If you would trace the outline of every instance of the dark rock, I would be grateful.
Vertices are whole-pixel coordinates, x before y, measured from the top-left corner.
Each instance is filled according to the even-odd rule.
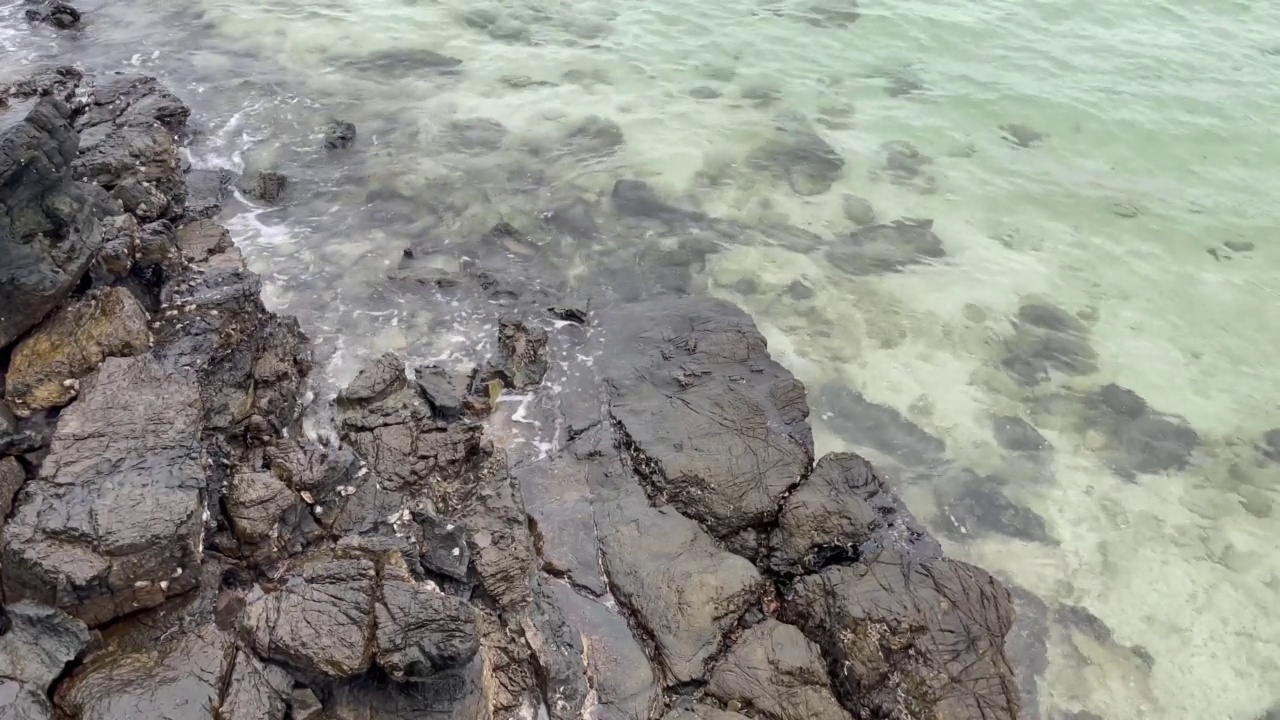
[[[546,459],[524,465],[513,472],[524,499],[536,551],[546,572],[565,579],[597,596],[603,595],[608,587],[600,567],[596,522],[587,475],[593,469],[568,453],[560,453]]]
[[[91,274],[97,287],[109,286],[127,277],[132,270],[140,233],[140,229],[135,216],[127,214],[119,214],[102,220],[103,234],[103,244],[91,269]]]
[[[530,601],[521,622],[523,630],[539,669],[540,690],[551,720],[577,720],[588,715],[585,709],[592,691],[588,679],[582,635],[567,622],[564,614],[543,577],[539,574],[533,581]]]
[[[945,257],[946,252],[941,239],[932,231],[932,220],[896,220],[890,224],[873,225],[857,230],[828,249],[826,256],[829,262],[838,269],[856,275],[863,275],[898,272],[912,265],[920,264]]]
[[[347,149],[355,142],[357,135],[356,127],[352,122],[337,120],[332,120],[324,129],[324,136],[323,143],[325,148],[329,150],[336,150]]]
[[[232,172],[221,168],[212,169],[192,169],[185,174],[186,190],[186,200],[183,216],[189,220],[212,219],[220,213],[235,176]]]
[[[724,710],[702,703],[683,705],[674,708],[664,716],[662,720],[749,720],[748,716],[733,712]]]
[[[713,540],[694,523],[673,510],[650,507],[643,495],[633,488],[597,509],[603,563],[615,596],[655,644],[657,657],[675,682],[688,682],[701,678],[724,637],[748,608],[758,601],[765,581],[748,560],[720,549]]]
[[[106,357],[127,357],[148,351],[150,342],[147,313],[127,290],[117,287],[83,299],[57,313],[20,342],[14,349],[5,380],[5,399],[14,412],[27,418],[36,412],[65,405],[77,395],[80,380],[95,370]]]
[[[505,387],[517,390],[527,390],[541,383],[549,367],[548,336],[544,327],[531,327],[518,319],[504,318],[499,322],[498,337],[498,350],[485,371],[486,377],[500,379]]]
[[[278,526],[286,510],[298,500],[295,494],[282,482],[269,472],[241,472],[233,474],[227,490],[225,501],[228,517],[239,540],[246,545],[267,544],[278,535]]]
[[[747,158],[748,166],[759,171],[766,172],[786,181],[795,193],[805,196],[822,195],[842,176],[845,161],[833,147],[817,134],[807,119],[800,116],[785,116],[776,120],[773,137],[760,147],[752,151]]]
[[[817,645],[806,639],[799,629],[772,619],[768,619],[744,632],[711,675],[706,690],[707,694],[723,702],[754,708],[759,715],[770,720],[849,720],[850,716],[833,697],[824,661]]]
[[[625,179],[616,181],[611,192],[611,198],[614,209],[623,216],[650,219],[669,224],[695,224],[704,222],[708,219],[705,214],[676,207],[661,200],[651,186],[642,181]]]
[[[1193,454],[1200,443],[1198,433],[1188,425],[1173,418],[1144,416],[1122,425],[1119,431],[1117,456],[1114,461],[1121,467],[1136,473],[1156,473],[1185,468],[1189,465]]]
[[[901,502],[891,494],[869,463],[854,454],[832,453],[821,458],[812,472],[786,499],[770,541],[772,550],[769,563],[776,571],[792,574],[815,572],[829,565],[854,562],[867,553],[887,547],[922,556],[940,557],[941,550]]]
[[[1033,511],[1013,502],[991,481],[966,472],[938,489],[945,526],[960,538],[969,538],[992,532],[1027,541],[1054,544],[1058,543],[1048,531],[1044,519]]]
[[[588,323],[588,310],[574,306],[562,305],[547,308],[547,311],[559,319],[568,322],[584,325]]]
[[[623,447],[650,491],[706,526],[716,537],[727,537],[744,528],[769,522],[777,516],[779,499],[801,479],[812,461],[812,437],[805,421],[809,412],[803,385],[768,356],[766,342],[745,312],[724,303],[695,300],[661,301],[634,304],[621,311],[601,315],[601,325],[614,329],[613,347],[618,348],[617,368],[609,367],[610,415],[621,436]]]
[[[319,716],[323,713],[323,706],[313,691],[307,688],[295,688],[292,692],[290,703],[290,720],[319,720]]]
[[[689,92],[689,96],[695,99],[702,100],[708,100],[720,98],[723,94],[721,91],[709,86],[699,86],[692,88]]]
[[[81,186],[71,182],[70,169],[77,156],[78,136],[69,123],[70,109],[54,96],[14,104],[0,112],[0,225],[0,348],[7,346],[32,327],[65,298],[88,269],[102,241],[101,230]]]
[[[612,120],[593,115],[578,121],[565,135],[562,144],[563,151],[585,157],[594,157],[607,156],[617,152],[625,143],[625,137],[619,125]]]
[[[501,147],[509,132],[503,124],[491,118],[478,117],[452,120],[447,126],[445,132],[445,140],[450,149],[456,149],[465,153],[473,153],[492,152]]]
[[[1005,125],[1001,125],[1002,137],[1005,141],[1017,147],[1028,148],[1035,146],[1045,139],[1046,135],[1024,124],[1018,123],[1011,123]]]
[[[4,403],[0,402],[0,456],[19,455],[34,452],[48,445],[52,435],[52,431],[44,413],[19,421]]]
[[[842,196],[842,209],[846,218],[858,226],[867,226],[875,223],[875,209],[867,199],[847,193]]]
[[[911,142],[903,140],[886,142],[882,147],[885,154],[884,172],[893,183],[899,185],[911,185],[920,179],[925,173],[927,167],[933,163],[933,159],[920,151]]]
[[[177,247],[176,230],[170,222],[163,220],[145,225],[139,228],[136,262],[138,266],[145,268],[157,266],[174,268],[176,260],[180,257],[180,251]]]
[[[176,245],[190,262],[202,262],[215,255],[223,253],[234,246],[229,233],[224,227],[210,220],[200,220],[180,227],[176,232]]]
[[[754,278],[748,277],[744,277],[735,282],[733,286],[734,291],[741,295],[748,296],[757,294],[759,291],[759,284]]]
[[[283,198],[289,187],[289,178],[284,174],[274,171],[260,171],[255,173],[252,179],[242,185],[242,190],[249,198],[270,204],[277,203]],[[354,140],[354,130],[352,130],[352,140]],[[332,137],[337,138],[337,134]],[[339,147],[347,147],[343,145]]]
[[[396,681],[425,680],[439,672],[468,665],[478,652],[479,644],[475,610],[465,601],[443,593],[432,584],[415,582],[403,566],[388,561],[382,571],[379,593],[374,611],[376,626],[376,662]]]
[[[815,27],[828,28],[847,28],[861,17],[856,0],[820,0],[804,6],[799,11],[800,15],[805,22]]]
[[[921,470],[939,467],[946,463],[946,444],[913,423],[895,409],[871,402],[856,391],[844,385],[828,385],[822,388],[822,396],[831,415],[828,421],[840,435],[857,445],[880,453],[906,468]]]
[[[415,514],[414,517],[420,528],[422,538],[419,544],[420,561],[424,569],[459,581],[467,581],[471,555],[466,539],[466,530],[461,524],[452,522],[428,514]]]
[[[83,107],[76,120],[76,128],[85,134],[92,128],[95,134],[104,132],[103,125],[113,124],[121,128],[139,128],[157,124],[174,136],[183,135],[191,110],[154,77],[121,74],[105,77],[88,88],[88,104]],[[173,181],[182,180],[175,163]]]
[[[1015,317],[1017,323],[1025,324],[1043,330],[1058,333],[1084,335],[1088,334],[1088,327],[1075,316],[1062,309],[1047,303],[1028,303],[1019,307],[1018,311]]]
[[[127,207],[145,213],[144,220],[153,220],[183,207],[185,191],[180,170],[181,163],[173,131],[158,121],[124,113],[111,122],[85,127],[86,115],[81,115],[76,124],[81,130],[80,154],[71,167],[76,179],[97,184],[111,190],[120,189],[116,195]]]
[[[306,671],[334,678],[354,677],[368,669],[373,658],[374,611],[376,574],[374,564],[367,559],[318,555],[306,559],[292,569],[288,580],[280,589],[265,594],[247,604],[241,621],[246,637],[260,656]]]
[[[198,389],[191,372],[162,367],[147,356],[127,359],[109,358],[102,365],[91,387],[61,416],[50,453],[41,470],[22,495],[3,536],[3,580],[9,600],[28,598],[56,606],[94,626],[190,590],[199,579],[195,570],[201,557],[205,486]]]
[[[1233,252],[1252,252],[1256,247],[1255,243],[1250,241],[1234,240],[1226,240],[1222,245]]]
[[[951,559],[908,559],[895,550],[885,550],[853,566],[836,566],[798,580],[784,602],[784,619],[795,623],[822,649],[838,699],[856,717],[925,717],[1006,720],[1019,719],[1021,706],[1013,672],[1002,651],[1014,614],[1010,593],[983,570]]]
[[[1086,338],[1073,333],[1061,333],[1036,329],[1025,326],[1005,341],[1005,354],[1000,363],[1010,376],[1023,385],[1033,386],[1043,383],[1051,377],[1051,370],[1072,376],[1087,375],[1098,371],[1098,356]]]
[[[992,419],[992,427],[997,444],[1002,448],[1013,452],[1028,453],[1035,453],[1052,450],[1052,446],[1035,427],[1020,417],[1008,415],[994,415]]]
[[[83,623],[49,607],[21,601],[8,607],[6,620],[10,623],[6,633],[0,633],[0,704],[0,717],[17,720],[47,719],[53,716],[53,708],[49,701],[51,687],[62,674],[65,667],[82,653],[89,643],[89,632]]]
[[[16,458],[10,457],[0,457],[0,532],[4,530],[5,521],[8,517],[13,507],[13,501],[26,480],[26,471]]]
[[[1043,677],[1049,665],[1048,650],[1050,608],[1043,599],[1031,592],[1011,583],[1006,582],[1014,602],[1016,617],[1012,628],[1006,638],[1005,651],[1015,670],[1021,696],[1024,720],[1039,720],[1043,717],[1040,700]]]
[[[324,717],[334,720],[421,720],[425,718],[481,718],[490,716],[486,702],[490,688],[486,683],[494,681],[485,670],[484,660],[478,655],[468,666],[436,674],[424,680],[400,683],[393,683],[369,674],[340,684],[327,693]],[[493,675],[497,675],[502,671],[494,670]]]
[[[453,380],[443,368],[432,366],[421,366],[415,369],[415,382],[419,390],[427,401],[434,415],[442,419],[450,421],[461,419],[466,412],[461,393],[457,389],[458,383]]]
[[[124,210],[144,222],[151,222],[162,218],[169,213],[171,200],[152,184],[136,177],[127,177],[117,184],[112,191],[112,196],[120,202]]]
[[[54,1],[43,2],[39,7],[28,8],[25,13],[26,19],[30,22],[36,22],[48,24],[58,29],[66,30],[75,28],[80,25],[82,18],[80,11],[66,3]]]

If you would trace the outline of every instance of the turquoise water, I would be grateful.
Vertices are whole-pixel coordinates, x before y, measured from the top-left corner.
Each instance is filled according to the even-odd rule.
[[[296,313],[329,351],[327,372],[344,381],[360,358],[387,348],[445,355],[462,330],[443,331],[382,294],[383,279],[406,245],[429,246],[434,263],[502,219],[527,228],[539,212],[570,197],[599,202],[619,177],[641,177],[673,201],[731,221],[744,231],[700,267],[690,289],[729,297],[753,313],[776,353],[810,388],[819,448],[867,451],[835,387],[853,388],[944,440],[951,462],[1003,480],[1002,493],[1040,515],[1053,542],[1030,542],[999,534],[950,538],[950,549],[1049,601],[1084,606],[1112,629],[1113,644],[1054,629],[1037,701],[1044,717],[1083,709],[1107,718],[1255,718],[1280,695],[1280,510],[1280,468],[1256,450],[1263,432],[1280,424],[1280,132],[1280,4],[1257,2],[1092,2],[868,0],[853,2],[448,2],[204,0],[173,7],[143,0],[83,4],[92,22],[77,39],[30,32],[6,20],[8,58],[72,57],[91,67],[131,67],[163,76],[194,105],[205,133],[192,150],[196,164],[282,168],[304,189],[284,211],[237,206],[227,218],[281,309]],[[1185,419],[1202,441],[1183,467],[1125,478],[1106,460],[1109,440],[1076,401],[1110,381],[1133,389],[1158,411]],[[1085,322],[1097,370],[1025,388],[999,368],[1014,312],[1028,301],[1052,303]],[[848,275],[820,252],[855,230],[844,195],[869,200],[877,218],[931,217],[947,256],[893,275]],[[804,196],[748,160],[773,135],[780,116],[803,119],[845,162],[831,189]],[[998,448],[992,437],[991,412],[1030,420],[1056,448],[1051,459],[1033,465]],[[586,157],[559,152],[562,137],[590,115],[615,122],[626,140],[616,152]],[[484,152],[460,152],[447,141],[451,121],[475,117],[496,118],[509,132]],[[342,162],[318,156],[316,128],[333,115],[358,124],[361,144]],[[907,478],[902,489],[915,511],[941,531],[948,526],[947,488]],[[423,49],[460,59],[460,71],[445,73],[386,59]],[[570,278],[593,276],[610,247],[571,247]],[[395,217],[360,214],[389,195],[397,200]],[[1025,148],[1007,138],[1014,123],[1041,136]],[[886,157],[906,144],[910,169],[886,169]],[[809,245],[779,239],[796,228],[814,233]],[[661,243],[664,238],[618,237],[600,244]],[[797,279],[812,291],[803,299],[787,292]]]

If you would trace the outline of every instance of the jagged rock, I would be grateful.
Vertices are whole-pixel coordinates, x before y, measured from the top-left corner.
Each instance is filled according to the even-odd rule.
[[[60,418],[48,459],[20,498],[0,547],[6,596],[12,600],[28,598],[56,606],[94,626],[142,608],[153,607],[168,597],[190,590],[198,580],[194,571],[200,561],[206,475],[202,456],[199,392],[191,373],[162,367],[149,356],[106,359],[89,388]]]
[[[896,220],[891,223],[867,226],[852,233],[845,239],[832,245],[826,254],[827,260],[837,268],[854,275],[867,275],[902,271],[909,266],[928,262],[944,257],[946,252],[941,240],[932,230],[932,220]]]
[[[350,122],[338,120],[333,120],[325,127],[323,144],[326,149],[331,150],[347,149],[355,142],[357,135],[356,126]]]
[[[229,233],[225,228],[210,220],[199,220],[178,228],[176,232],[176,245],[190,262],[201,262],[232,248],[233,244]]]
[[[948,559],[912,557],[887,548],[855,565],[831,567],[797,581],[785,601],[784,619],[797,625],[820,647],[832,673],[832,685],[843,706],[856,717],[925,717],[952,720],[1017,720],[1021,707],[1013,672],[1001,649],[1014,619],[1010,593],[987,573],[970,565]]]
[[[752,707],[759,715],[772,720],[850,720],[849,714],[843,710],[832,694],[826,668],[818,646],[806,639],[798,628],[767,618],[763,623],[746,630],[710,676],[706,690],[707,694],[726,703],[736,702],[745,707]]]
[[[176,231],[172,223],[163,220],[147,224],[139,228],[138,237],[138,243],[135,260],[138,266],[148,268],[155,266],[168,267],[174,267],[174,262],[181,254],[177,248]]]
[[[749,167],[772,174],[786,181],[795,193],[805,196],[820,195],[827,192],[842,175],[845,162],[838,152],[817,133],[807,119],[802,116],[787,114],[776,119],[773,135],[767,142],[749,154],[746,161]]]
[[[432,584],[414,581],[404,566],[389,562],[384,567],[375,611],[376,629],[376,661],[396,681],[425,680],[439,672],[468,665],[477,656],[479,644],[475,610],[464,600],[445,594]]]
[[[508,472],[503,458],[496,456],[488,461],[469,478],[464,478],[446,494],[443,504],[450,514],[461,520],[470,532],[468,542],[473,562],[480,584],[500,609],[507,613],[520,612],[529,601],[529,578],[534,566],[535,554],[527,523],[527,515],[517,483]]]
[[[71,167],[76,179],[97,184],[111,191],[126,182],[145,183],[151,188],[145,192],[148,202],[161,205],[164,214],[179,201],[183,192],[179,158],[173,131],[156,121],[121,116],[113,122],[92,126],[85,126],[86,114],[77,119],[77,128],[81,130],[80,154]],[[125,190],[137,200],[144,199],[137,191]]]
[[[283,515],[297,500],[297,496],[283,483],[269,472],[242,472],[233,474],[225,499],[227,512],[239,541],[252,545],[266,543],[276,536],[277,527]]]
[[[992,416],[992,427],[997,444],[1003,449],[1021,453],[1035,453],[1052,450],[1052,446],[1036,428],[1025,420],[1016,416],[1004,415]]]
[[[674,682],[689,682],[703,677],[706,662],[715,654],[725,635],[760,597],[764,581],[750,561],[720,549],[698,525],[670,509],[653,508],[636,489],[597,509],[604,563],[612,590],[655,644],[658,657]]]
[[[69,294],[89,267],[102,242],[102,232],[82,186],[71,182],[70,170],[80,139],[69,123],[70,108],[58,98],[47,96],[12,104],[2,112],[7,119],[0,131],[0,348],[7,346],[37,323]]]
[[[69,4],[55,1],[41,2],[38,7],[28,8],[25,13],[26,19],[30,22],[44,23],[62,30],[72,29],[78,27],[82,19],[81,12]]]
[[[773,551],[769,561],[777,571],[799,574],[817,571],[830,564],[855,561],[866,553],[889,547],[928,556],[941,556],[941,550],[903,504],[888,489],[869,463],[854,454],[833,453],[821,457],[812,473],[787,497],[770,540]]]
[[[518,319],[504,318],[499,322],[497,355],[490,361],[485,373],[486,377],[500,379],[508,389],[526,390],[540,384],[549,367],[548,338],[546,330],[540,327],[531,327]]]
[[[465,413],[465,405],[456,384],[444,369],[436,366],[421,366],[415,369],[415,380],[419,390],[427,401],[434,415],[448,421],[461,419]]]
[[[135,75],[115,75],[101,78],[88,87],[89,102],[81,111],[76,120],[76,128],[81,131],[109,123],[124,127],[146,126],[157,123],[174,135],[181,134],[186,128],[186,123],[190,115],[190,109],[154,77]]]
[[[109,285],[128,276],[132,269],[138,246],[138,238],[140,231],[136,218],[128,214],[118,214],[101,220],[103,231],[103,243],[91,269],[95,284],[100,287]]]
[[[39,411],[66,405],[76,396],[79,380],[93,371],[108,357],[126,357],[145,352],[150,344],[147,313],[127,290],[117,287],[83,299],[59,312],[19,343],[14,350],[5,382],[5,399],[16,414],[26,418]]]
[[[189,220],[212,219],[220,213],[234,178],[234,174],[222,168],[194,169],[185,174],[186,192],[186,200],[183,215]]]
[[[290,714],[291,720],[317,720],[323,711],[322,704],[313,691],[307,688],[297,688],[293,690],[290,705]]]
[[[536,659],[543,698],[551,720],[577,720],[585,716],[585,709],[592,691],[587,675],[587,666],[584,662],[584,645],[581,634],[567,622],[564,613],[540,574],[532,583],[531,596],[522,621],[523,634]]]
[[[492,717],[513,717],[522,712],[528,712],[542,702],[536,698],[538,684],[529,646],[520,633],[512,631],[491,611],[479,610],[479,626],[481,630],[481,653],[486,669],[490,710]]]
[[[4,530],[5,522],[12,509],[14,500],[26,479],[25,469],[17,459],[12,457],[0,457],[0,532]]]
[[[67,664],[76,659],[89,643],[89,633],[84,623],[50,607],[21,601],[7,608],[8,631],[0,635],[0,718],[7,720],[46,720],[52,717],[53,709],[48,699],[51,686],[62,674]]]
[[[609,367],[610,413],[636,469],[653,494],[661,496],[685,514],[701,522],[717,537],[727,537],[746,527],[771,522],[777,515],[780,497],[800,480],[812,461],[812,437],[805,421],[809,411],[802,384],[768,356],[766,343],[746,314],[729,304],[699,300],[662,300],[637,304],[601,315],[601,325],[616,329],[616,367]]]
[[[120,202],[124,210],[145,223],[161,219],[169,213],[171,201],[152,184],[136,177],[127,177],[116,185],[112,191],[112,196]]]
[[[614,609],[598,601],[584,597],[563,582],[547,581],[548,589],[568,625],[581,635],[585,660],[585,672],[594,695],[588,695],[583,709],[589,716],[605,720],[623,720],[627,718],[649,717],[659,698],[656,676],[648,658],[623,617]]]
[[[359,675],[368,669],[373,659],[374,610],[376,573],[374,563],[362,557],[347,558],[318,555],[306,559],[292,572],[284,586],[247,603],[241,622],[247,639],[261,656],[309,672],[335,678],[347,678]]]
[[[260,171],[254,175],[252,180],[242,185],[242,191],[250,198],[267,203],[275,203],[281,200],[288,188],[289,178],[281,173],[273,171]]]

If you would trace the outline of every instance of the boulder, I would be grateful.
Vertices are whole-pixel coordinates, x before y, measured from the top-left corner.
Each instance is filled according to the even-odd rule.
[[[722,539],[748,527],[769,523],[777,516],[780,498],[807,472],[813,457],[812,436],[805,420],[809,412],[803,385],[768,355],[766,342],[747,315],[735,307],[714,301],[663,299],[602,313],[600,324],[614,329],[608,359],[609,413],[632,464],[652,495],[657,495]]]
[[[425,680],[439,672],[468,666],[479,651],[479,639],[476,621],[476,612],[466,601],[444,593],[432,583],[416,582],[402,564],[388,562],[383,569],[379,593],[375,607],[375,651],[377,663],[396,681]]]
[[[518,319],[504,318],[499,322],[498,337],[498,350],[485,371],[485,377],[501,380],[505,387],[517,390],[527,390],[538,385],[546,374],[549,366],[548,339],[546,329],[539,327],[531,327]]]
[[[0,634],[0,717],[15,720],[46,720],[53,716],[53,708],[48,699],[51,687],[62,674],[66,665],[79,657],[89,644],[89,632],[83,623],[53,608],[28,602],[19,602],[7,608],[8,631]]]
[[[899,272],[910,266],[925,263],[945,257],[946,251],[940,238],[932,230],[932,220],[896,220],[891,223],[867,226],[834,243],[826,253],[827,260],[836,268],[853,275],[866,275]]]
[[[165,368],[148,356],[107,359],[78,401],[61,415],[48,458],[20,497],[0,546],[5,594],[11,600],[27,598],[54,605],[94,627],[191,589],[197,582],[195,570],[201,559],[206,482],[198,389],[192,373]]]
[[[374,653],[376,570],[373,562],[363,557],[345,557],[320,554],[305,559],[290,571],[287,581],[279,589],[264,594],[248,603],[240,621],[247,640],[260,656],[307,672],[334,678],[350,678],[364,673],[370,666]]]
[[[230,191],[234,176],[233,172],[221,168],[193,169],[185,174],[186,200],[183,213],[184,217],[191,220],[212,219],[222,211],[223,203]]]
[[[490,683],[494,682],[497,672],[490,673],[478,655],[465,667],[439,673],[421,681],[389,683],[384,679],[367,675],[336,685],[327,693],[324,717],[334,720],[409,720],[495,717],[488,706]]]
[[[210,220],[199,220],[178,228],[176,234],[176,243],[186,259],[191,262],[201,262],[232,248],[233,244],[229,233],[225,228]]]
[[[121,74],[102,77],[86,87],[87,102],[76,118],[76,128],[82,131],[107,125],[123,127],[143,127],[157,124],[175,136],[185,132],[190,109],[155,78],[146,76]],[[175,179],[180,180],[181,176],[176,174]]]
[[[817,645],[806,639],[799,629],[772,619],[767,620],[745,631],[711,674],[706,690],[708,695],[724,702],[753,708],[759,716],[773,720],[850,720],[850,716],[833,697],[824,661]]]
[[[435,366],[422,366],[415,369],[414,378],[419,390],[428,403],[435,416],[447,421],[459,420],[464,416],[466,408],[463,397],[465,387],[459,387],[463,384],[450,377],[445,369]]]
[[[798,580],[784,600],[784,619],[799,626],[823,651],[838,699],[856,717],[925,717],[943,720],[1017,720],[1022,709],[1013,671],[1003,653],[1005,638],[1012,626],[1014,614],[1010,592],[980,568],[948,559],[916,558],[888,548],[851,565],[831,567]]]
[[[242,543],[253,545],[268,543],[278,535],[278,526],[285,512],[297,502],[298,498],[288,487],[269,472],[241,472],[233,474],[224,500],[227,513],[237,537]]]
[[[90,206],[85,188],[71,181],[70,171],[80,140],[70,123],[71,112],[67,105],[53,96],[13,103],[2,111],[4,120],[0,133],[0,349],[10,344],[37,323],[70,293],[92,262],[102,242],[102,231]]]
[[[607,590],[607,582],[600,568],[596,521],[590,488],[586,476],[592,469],[569,453],[561,453],[549,458],[524,465],[512,472],[521,490],[530,523],[535,547],[544,571],[567,580],[597,596],[603,595]]]
[[[28,418],[36,412],[65,405],[75,398],[80,380],[93,371],[108,357],[128,357],[148,351],[150,343],[147,313],[125,288],[116,287],[84,298],[59,312],[20,342],[14,349],[5,381],[5,400],[17,415]]]
[[[584,642],[581,634],[567,622],[564,612],[548,588],[549,580],[539,574],[532,580],[530,598],[521,621],[521,629],[535,659],[544,700],[551,720],[576,720],[586,716],[586,710],[592,691],[588,677]]]

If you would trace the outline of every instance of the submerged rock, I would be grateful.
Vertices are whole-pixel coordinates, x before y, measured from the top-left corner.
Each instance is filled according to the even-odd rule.
[[[567,152],[587,157],[607,156],[619,150],[625,143],[625,136],[620,126],[613,120],[593,115],[580,120],[566,132],[562,141],[562,149]]]
[[[462,60],[448,56],[423,48],[403,48],[376,51],[363,57],[355,58],[344,58],[339,61],[344,65],[359,72],[364,72],[382,78],[400,79],[421,73],[452,75],[459,73]]]
[[[503,124],[491,118],[478,117],[451,120],[444,133],[445,140],[449,147],[467,153],[491,152],[501,147],[509,132]]]
[[[325,127],[323,131],[323,146],[329,150],[340,150],[349,148],[353,145],[357,137],[357,132],[355,124],[347,121],[337,120],[332,120]]]
[[[992,417],[992,426],[997,444],[1005,450],[1022,453],[1035,453],[1052,450],[1052,446],[1035,427],[1020,417],[1007,415],[997,415]]]
[[[1057,545],[1057,540],[1048,532],[1044,518],[1030,509],[1014,503],[990,479],[981,478],[965,470],[956,478],[937,488],[944,525],[958,538],[971,538],[988,533],[995,533],[1022,540]]]
[[[274,171],[259,171],[247,182],[243,182],[241,188],[245,195],[255,200],[270,204],[277,203],[283,198],[289,187],[289,178],[284,174]]]
[[[1055,372],[1073,376],[1088,375],[1098,371],[1098,354],[1088,342],[1088,328],[1082,321],[1058,307],[1042,302],[1032,302],[1020,306],[1013,322],[1014,334],[1004,340],[1004,355],[1000,362],[1002,367],[1009,376],[1022,385],[1035,386],[1048,381]]]
[[[708,218],[705,214],[695,211],[682,209],[669,204],[662,200],[649,184],[639,180],[616,180],[611,193],[612,205],[618,213],[625,216],[651,219],[670,224],[697,224],[705,222]]]
[[[143,608],[154,607],[169,597],[190,590],[198,580],[206,483],[198,387],[191,371],[163,367],[150,357],[106,359],[89,389],[61,416],[48,459],[20,498],[5,531],[2,546],[4,590],[9,601],[27,598],[58,607],[94,626]]]
[[[1035,146],[1045,139],[1046,135],[1023,123],[1012,123],[999,126],[1002,133],[1002,139],[1014,146],[1022,148],[1029,148]]]
[[[909,420],[895,409],[871,402],[858,392],[842,384],[833,383],[822,387],[822,394],[831,415],[827,422],[843,436],[856,445],[876,451],[905,468],[923,472],[946,464],[946,446],[943,440],[930,434]]]
[[[5,380],[5,400],[18,415],[28,417],[35,412],[65,405],[77,395],[80,380],[96,369],[106,357],[126,357],[148,351],[150,343],[147,313],[127,290],[118,287],[109,289],[94,297],[88,297],[59,312],[15,347]]]
[[[847,193],[842,196],[842,209],[845,217],[856,225],[861,226],[872,225],[875,221],[875,212],[871,202],[857,195]]]
[[[44,23],[63,30],[75,28],[80,25],[82,18],[81,12],[71,5],[63,2],[51,1],[39,2],[39,7],[28,8],[25,13],[26,19],[30,22]]]
[[[786,181],[796,194],[804,196],[820,195],[828,191],[843,174],[845,162],[838,152],[816,132],[806,118],[788,115],[781,118],[776,122],[772,137],[759,147],[749,153],[746,160],[749,167],[775,176]]]
[[[931,220],[896,220],[889,224],[873,225],[857,230],[845,238],[835,240],[826,253],[827,260],[838,269],[854,275],[867,275],[901,271],[912,265],[927,263],[945,256],[946,252],[941,239],[933,232]]]

